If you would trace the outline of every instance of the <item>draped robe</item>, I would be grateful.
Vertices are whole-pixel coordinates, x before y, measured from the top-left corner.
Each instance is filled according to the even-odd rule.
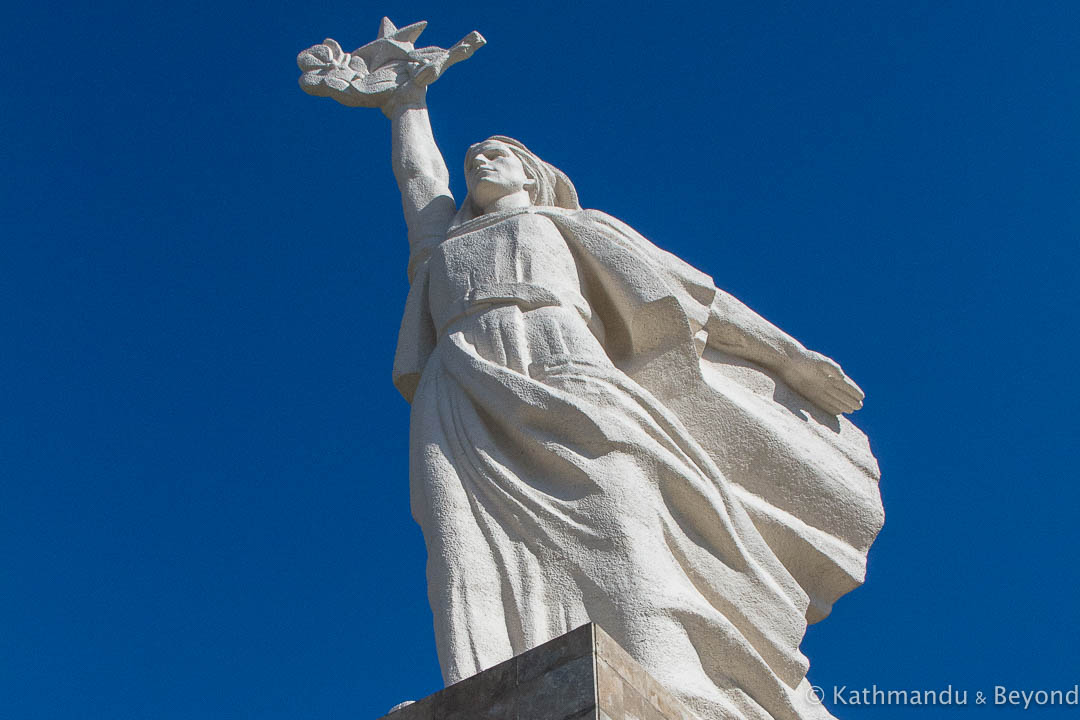
[[[703,718],[829,718],[827,711],[810,700],[806,659],[798,649],[807,624],[825,617],[835,599],[863,581],[867,551],[882,523],[877,467],[864,436],[845,419],[826,415],[792,392],[770,372],[709,347],[708,334],[724,311],[711,278],[653,245],[622,222],[596,211],[535,207],[480,216],[451,229],[446,238],[413,251],[406,305],[394,367],[394,382],[412,404],[410,450],[411,503],[428,549],[428,588],[445,682],[455,682],[593,620]]]

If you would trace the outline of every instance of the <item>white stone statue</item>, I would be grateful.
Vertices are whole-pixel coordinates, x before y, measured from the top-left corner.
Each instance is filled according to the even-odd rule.
[[[349,56],[330,40],[299,55],[303,89],[353,105],[380,107],[391,121],[393,169],[402,194],[410,248],[410,282],[394,365],[394,383],[412,404],[410,474],[412,512],[427,540],[428,586],[444,680],[451,684],[592,620],[602,627],[655,677],[704,718],[829,718],[805,679],[808,663],[799,648],[807,624],[824,618],[837,598],[863,582],[867,551],[883,523],[876,464],[864,435],[840,415],[861,408],[863,394],[836,363],[800,344],[714,285],[712,280],[605,213],[582,209],[570,179],[515,140],[496,136],[470,147],[464,160],[468,195],[457,208],[428,119],[427,84],[484,42],[476,33],[449,51],[411,46],[423,24],[399,30],[384,19],[379,39]]]

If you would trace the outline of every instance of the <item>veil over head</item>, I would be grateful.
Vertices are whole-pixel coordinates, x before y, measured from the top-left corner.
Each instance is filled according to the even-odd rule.
[[[536,183],[529,190],[533,206],[541,207],[556,207],[571,210],[581,210],[576,189],[565,173],[540,158],[519,141],[505,136],[495,135],[470,147],[466,154],[465,160],[466,172],[470,161],[482,145],[491,142],[497,142],[507,145],[522,164],[526,175]],[[455,227],[475,218],[481,214],[472,201],[471,195],[467,195],[450,227]]]

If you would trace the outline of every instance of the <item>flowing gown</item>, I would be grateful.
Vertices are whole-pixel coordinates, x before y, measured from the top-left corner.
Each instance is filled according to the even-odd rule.
[[[785,390],[755,388],[747,373],[768,385],[764,371],[701,352],[714,289],[711,280],[602,213],[541,208],[484,215],[451,230],[445,241],[413,253],[411,286],[395,364],[395,381],[412,403],[410,475],[412,511],[427,541],[429,593],[444,680],[453,683],[593,620],[703,718],[831,718],[810,699],[806,658],[798,651],[808,618],[819,619],[837,596],[860,583],[866,549],[881,523],[874,462],[848,428],[830,428],[776,401]],[[853,505],[848,508],[803,508],[805,503]],[[717,462],[740,478],[734,483]]]

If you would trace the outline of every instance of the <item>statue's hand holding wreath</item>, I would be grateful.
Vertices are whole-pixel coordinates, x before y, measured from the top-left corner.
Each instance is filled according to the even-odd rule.
[[[421,22],[399,29],[387,18],[383,18],[377,39],[350,53],[345,53],[336,41],[329,39],[300,53],[296,61],[303,73],[299,81],[301,88],[310,95],[332,98],[344,105],[352,107],[378,107],[389,115],[393,108],[422,101],[427,86],[439,78],[448,67],[469,57],[487,41],[477,32],[472,32],[448,50],[436,47],[414,48],[414,42],[426,27],[427,22]]]

